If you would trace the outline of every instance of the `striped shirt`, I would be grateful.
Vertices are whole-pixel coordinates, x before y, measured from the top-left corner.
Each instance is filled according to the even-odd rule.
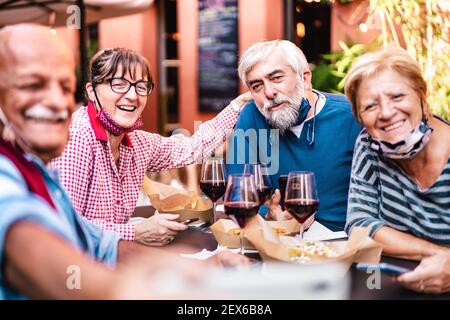
[[[427,189],[421,189],[394,161],[381,157],[369,147],[369,136],[365,128],[359,136],[355,146],[349,192],[346,231],[349,232],[353,226],[370,227],[372,237],[381,227],[386,226],[405,232],[432,242],[450,245],[450,158],[437,180]]]

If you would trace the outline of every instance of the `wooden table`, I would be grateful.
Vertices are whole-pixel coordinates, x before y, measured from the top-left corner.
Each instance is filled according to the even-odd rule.
[[[362,299],[366,300],[389,299],[450,299],[450,293],[439,295],[433,295],[414,292],[406,289],[386,275],[381,274],[381,282],[380,289],[368,289],[367,281],[371,274],[367,274],[359,271],[352,267],[350,271],[351,273],[351,288],[350,299]],[[199,251],[204,248],[211,251],[217,249],[217,243],[213,235],[201,232],[199,228],[191,227],[188,230],[180,232],[175,239],[173,243],[167,246],[168,247],[179,245],[187,245],[193,247]],[[382,262],[390,263],[412,269],[418,264],[415,262],[387,257],[382,257]],[[142,216],[147,217],[153,214],[154,209],[150,207],[142,207],[136,209],[135,216]],[[259,254],[252,254],[251,257],[260,259]]]

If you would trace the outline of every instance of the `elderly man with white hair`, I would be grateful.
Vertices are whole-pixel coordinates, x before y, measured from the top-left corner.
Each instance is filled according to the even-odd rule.
[[[315,173],[320,205],[314,218],[332,230],[343,230],[347,208],[347,199],[353,150],[355,141],[361,128],[352,115],[350,105],[345,96],[321,92],[312,88],[311,80],[312,74],[304,54],[294,43],[284,40],[277,40],[256,43],[246,50],[241,58],[238,71],[242,82],[249,88],[254,100],[248,104],[240,115],[236,128],[227,168],[228,173],[242,172],[244,163],[264,163],[269,165],[272,188],[278,187],[278,179],[280,175],[286,175],[292,171],[311,171]],[[291,218],[287,212],[283,212],[279,205],[280,196],[278,190],[273,197],[266,217],[278,220]]]
[[[121,240],[120,234],[104,230],[77,214],[66,193],[57,179],[57,172],[47,169],[48,162],[61,154],[69,137],[69,125],[75,106],[74,96],[75,84],[75,65],[72,54],[62,40],[51,33],[49,28],[30,24],[5,27],[0,32],[0,264],[0,299],[50,298],[69,299],[167,298],[180,298],[161,293],[152,285],[158,272],[173,272],[180,279],[198,279],[197,275],[205,275],[211,262],[217,265],[234,265],[248,262],[245,257],[231,252],[220,252],[203,264],[182,259],[175,253],[170,253]]]

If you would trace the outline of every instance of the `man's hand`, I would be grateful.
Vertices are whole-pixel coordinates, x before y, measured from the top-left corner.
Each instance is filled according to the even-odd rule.
[[[176,221],[175,220],[180,216],[176,214],[160,214],[156,211],[155,214],[141,223],[135,226],[135,241],[146,245],[153,246],[161,246],[166,245],[173,241],[178,231],[186,230],[189,227],[185,225]]]
[[[266,202],[267,207],[268,205],[269,211],[266,217],[269,220],[281,221],[282,220],[289,220],[293,218],[289,213],[290,212],[284,211],[282,210],[280,205],[281,195],[279,189],[277,189],[271,197],[270,201]]]
[[[420,292],[439,294],[450,291],[450,250],[428,257],[424,258],[418,266],[412,271],[404,274],[398,277],[397,281],[409,289]]]
[[[222,250],[224,251],[220,251],[209,259],[215,266],[224,267],[235,267],[246,266],[250,265],[250,259],[243,255],[231,252],[227,250]]]
[[[268,205],[269,211],[267,215],[265,219],[279,221],[285,220],[289,220],[293,218],[291,214],[287,211],[283,211],[281,208],[280,204],[281,196],[279,189],[276,189],[276,190],[272,196],[270,201],[266,202],[267,207]],[[303,224],[305,230],[309,228],[313,223],[315,219],[315,215],[313,215],[307,219]]]

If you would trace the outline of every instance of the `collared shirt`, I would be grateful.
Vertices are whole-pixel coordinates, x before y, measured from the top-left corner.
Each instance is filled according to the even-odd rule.
[[[56,211],[40,197],[30,192],[26,183],[21,174],[11,161],[0,154],[0,265],[3,265],[5,238],[10,227],[15,223],[21,220],[27,220],[35,222],[69,242],[75,249],[83,251],[94,258],[111,266],[115,265],[117,257],[117,247],[120,236],[112,232],[104,231],[76,213],[67,194],[59,183],[54,172],[47,170],[39,159],[30,155],[25,156],[36,165],[42,174],[50,195],[56,207]],[[3,271],[0,267],[0,299],[17,299],[26,297],[10,289],[5,282]]]
[[[60,168],[60,178],[78,212],[96,224],[107,230],[112,230],[120,233],[127,240],[135,240],[135,230],[134,225],[127,223],[134,211],[144,176],[147,171],[153,172],[186,166],[211,155],[212,151],[219,147],[224,141],[236,122],[238,114],[232,107],[227,107],[215,118],[202,124],[199,129],[193,136],[189,137],[179,134],[168,137],[137,130],[125,135],[123,142],[119,148],[120,155],[119,168],[116,167],[105,129],[101,125],[96,118],[96,113],[94,108],[91,104],[87,107],[82,107],[74,113],[70,129],[70,139],[62,156],[54,160],[51,165]]]

